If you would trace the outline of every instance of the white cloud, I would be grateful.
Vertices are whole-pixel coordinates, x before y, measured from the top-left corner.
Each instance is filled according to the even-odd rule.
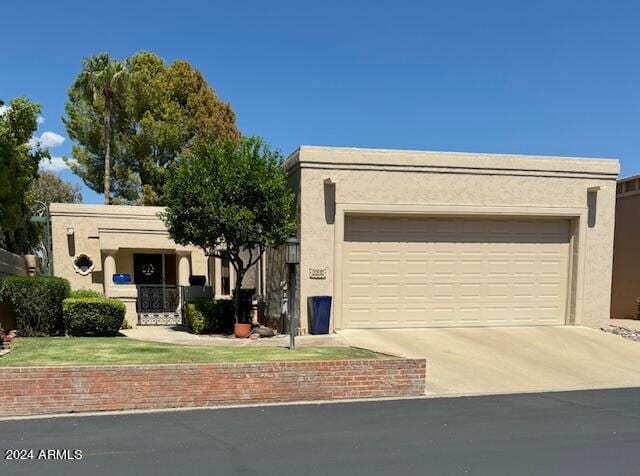
[[[51,131],[44,131],[40,137],[34,137],[29,141],[29,145],[33,147],[40,143],[41,147],[50,148],[58,147],[65,141],[65,137]]]
[[[66,161],[61,157],[51,157],[51,160],[47,159],[43,159],[40,163],[40,169],[43,170],[53,172],[58,172],[69,169],[69,163],[73,162],[72,160]]]
[[[39,126],[45,122],[45,118],[43,116],[39,115],[38,114],[36,121]]]
[[[0,115],[2,115],[7,111],[9,110],[9,106],[3,105],[1,105],[0,108]]]

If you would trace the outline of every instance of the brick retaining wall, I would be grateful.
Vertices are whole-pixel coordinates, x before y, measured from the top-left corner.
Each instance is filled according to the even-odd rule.
[[[355,360],[220,364],[48,367],[0,368],[0,417],[41,414],[138,409],[153,409],[207,406],[227,404],[384,397],[417,396],[424,393],[426,364],[424,359],[391,359],[387,360]]]

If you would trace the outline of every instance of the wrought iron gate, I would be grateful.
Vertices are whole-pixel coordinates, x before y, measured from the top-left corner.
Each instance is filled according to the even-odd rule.
[[[139,325],[173,325],[182,324],[181,314],[179,309],[180,301],[180,294],[178,286],[172,285],[140,285],[136,287],[138,291],[137,308],[138,306]]]

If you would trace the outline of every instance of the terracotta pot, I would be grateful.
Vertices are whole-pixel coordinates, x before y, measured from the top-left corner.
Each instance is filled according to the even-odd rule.
[[[234,334],[236,338],[245,338],[249,336],[251,332],[251,324],[245,324],[235,323],[234,326]]]

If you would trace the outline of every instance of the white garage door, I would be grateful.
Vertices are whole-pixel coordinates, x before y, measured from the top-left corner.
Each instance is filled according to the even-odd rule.
[[[565,323],[569,258],[569,221],[391,217],[347,216],[343,253],[343,328],[378,328],[543,325],[561,325]]]

